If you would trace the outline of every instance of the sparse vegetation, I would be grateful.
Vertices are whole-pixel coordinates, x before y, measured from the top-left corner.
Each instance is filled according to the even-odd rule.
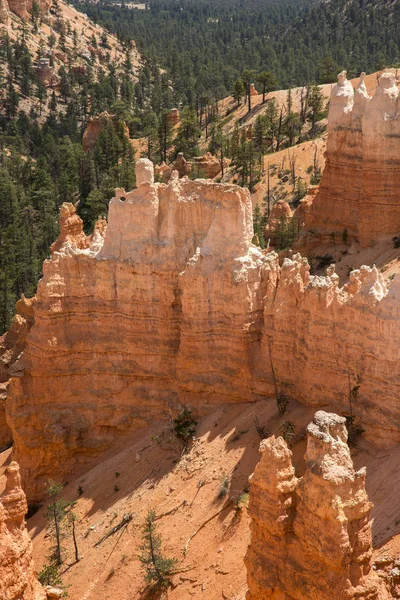
[[[281,392],[277,397],[277,398],[278,411],[280,415],[286,414],[285,413],[288,407],[290,400],[289,396],[288,396],[284,393]]]
[[[230,484],[230,479],[227,475],[223,475],[220,481],[220,483],[218,493],[218,498],[221,499],[228,495]]]
[[[256,416],[253,420],[256,430],[261,440],[266,438],[269,436],[270,432],[266,427],[261,425],[257,416]]]
[[[293,422],[289,420],[287,421],[282,421],[279,428],[281,433],[281,435],[288,445],[291,446],[293,443],[295,435],[295,426]]]
[[[195,433],[196,433],[197,421],[194,417],[192,409],[189,407],[184,407],[173,421],[174,431],[176,435],[182,442],[186,449],[188,445],[193,438]]]
[[[356,415],[354,412],[354,408],[353,403],[355,403],[359,396],[360,389],[362,382],[362,377],[357,373],[355,380],[355,384],[351,386],[349,374],[349,414],[345,414],[346,421],[346,425],[348,432],[348,444],[350,447],[354,447],[357,445],[359,437],[363,434],[364,430],[361,425],[357,421]]]
[[[47,522],[47,526],[54,545],[53,544],[50,560],[50,565],[53,561],[59,567],[62,563],[62,548],[61,544],[62,540],[65,536],[64,519],[65,519],[68,502],[61,497],[59,497],[64,487],[60,484],[55,482],[50,482],[48,488],[47,492],[50,499],[45,515]]]
[[[68,514],[68,523],[71,529],[71,532],[74,546],[75,560],[77,562],[79,562],[79,553],[76,535],[76,523],[77,517],[75,513],[71,510]]]
[[[38,574],[38,578],[39,582],[43,585],[48,585],[60,587],[62,586],[62,581],[59,572],[59,567],[54,561],[50,561],[49,563],[44,565]]]
[[[156,514],[151,508],[148,512],[143,528],[143,541],[140,548],[141,552],[139,558],[145,572],[145,579],[146,583],[155,588],[160,590],[168,588],[171,582],[171,577],[178,561],[175,559],[165,557],[162,552],[162,543],[161,536],[157,533],[155,524]]]
[[[277,227],[274,235],[275,241],[275,245],[278,250],[284,250],[290,248],[294,242],[296,238],[297,234],[297,222],[295,216],[288,220],[284,217],[281,217]]]
[[[242,510],[243,508],[247,508],[249,500],[249,494],[247,491],[243,491],[238,497],[236,501],[236,506],[237,510]]]

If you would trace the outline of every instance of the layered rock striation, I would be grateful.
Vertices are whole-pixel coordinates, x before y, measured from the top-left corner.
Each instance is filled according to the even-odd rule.
[[[310,277],[308,262],[298,254],[286,259],[281,267],[276,253],[265,254],[253,245],[252,208],[249,191],[239,187],[202,180],[192,181],[174,172],[168,184],[154,183],[153,165],[146,158],[137,162],[137,189],[129,192],[118,188],[110,204],[107,230],[101,220],[90,239],[83,234],[81,221],[70,204],[61,208],[61,233],[53,248],[52,258],[45,262],[34,311],[34,324],[27,337],[25,351],[14,366],[16,375],[11,381],[6,415],[14,437],[14,455],[20,463],[23,480],[30,498],[40,498],[48,478],[58,479],[116,444],[124,435],[166,416],[171,408],[189,404],[201,413],[220,403],[249,402],[274,396],[273,367],[277,389],[311,406],[327,407],[340,413],[349,412],[349,392],[361,381],[352,409],[369,436],[384,446],[400,440],[398,394],[399,368],[399,286],[395,279],[390,285],[375,268],[364,267],[352,273],[348,284],[342,289],[332,267],[326,277]]]
[[[322,178],[319,191],[305,215],[299,215],[303,228],[299,248],[306,248],[321,242],[331,242],[334,236],[339,244],[342,238],[358,242],[365,247],[388,235],[398,235],[400,228],[400,204],[396,175],[400,162],[400,133],[397,85],[393,73],[384,73],[380,76],[378,88],[372,98],[368,95],[364,80],[365,73],[361,74],[359,86],[355,91],[346,77],[346,71],[338,75],[338,81],[331,94],[328,118],[328,134],[325,169]]]
[[[27,531],[24,518],[27,511],[26,497],[21,487],[21,481],[18,464],[13,461],[6,469],[6,488],[0,499],[0,596],[2,600],[45,600],[47,596],[44,590],[36,578],[32,555],[32,543]]]
[[[248,600],[356,600],[383,600],[391,597],[372,567],[372,546],[371,525],[369,517],[371,506],[365,488],[366,469],[355,471],[350,455],[344,418],[319,410],[307,430],[306,470],[302,478],[296,478],[291,458],[291,452],[283,438],[274,436],[260,443],[261,459],[252,477],[249,509],[252,537],[245,560],[248,572]]]

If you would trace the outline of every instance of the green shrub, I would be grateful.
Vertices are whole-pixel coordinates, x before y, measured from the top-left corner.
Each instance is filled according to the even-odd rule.
[[[196,431],[197,424],[197,420],[194,418],[192,409],[189,407],[184,407],[178,415],[173,421],[174,430],[176,435],[184,444],[186,446],[193,437]]]

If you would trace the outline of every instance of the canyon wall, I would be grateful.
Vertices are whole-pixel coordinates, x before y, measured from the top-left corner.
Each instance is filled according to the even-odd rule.
[[[154,183],[153,165],[144,158],[137,163],[137,189],[130,192],[118,189],[110,204],[107,230],[102,220],[91,237],[84,236],[81,221],[70,203],[61,208],[61,235],[53,246],[52,258],[44,263],[44,275],[38,287],[33,325],[27,337],[24,354],[15,362],[7,403],[7,418],[13,434],[15,458],[20,462],[25,489],[32,500],[41,497],[46,482],[80,470],[93,457],[115,445],[122,437],[188,403],[200,414],[221,403],[249,402],[274,396],[275,389],[309,405],[349,414],[349,392],[361,381],[358,394],[353,400],[353,410],[367,437],[384,446],[400,441],[400,408],[398,404],[400,322],[398,318],[400,286],[396,279],[390,284],[374,267],[352,272],[349,283],[341,289],[332,267],[326,277],[310,277],[307,260],[296,254],[279,266],[277,253],[264,253],[253,245],[252,209],[249,191],[233,185],[180,178],[174,172],[168,184]]]
[[[301,219],[302,231],[298,246],[300,250],[307,249],[319,243],[332,243],[333,235],[339,244],[346,233],[349,242],[355,240],[365,247],[373,243],[383,236],[398,235],[400,228],[400,203],[396,173],[400,165],[400,125],[398,103],[398,89],[393,73],[382,73],[377,89],[373,97],[368,96],[363,73],[355,93],[344,72],[338,76],[338,84],[334,86],[331,94],[328,118],[328,135],[325,167],[318,193]]]
[[[6,469],[6,488],[0,499],[0,596],[2,600],[45,600],[48,595],[36,579],[32,555],[32,543],[28,534],[24,518],[27,511],[26,498],[21,486],[18,463],[12,462]]]
[[[271,437],[261,443],[261,459],[252,477],[249,507],[252,537],[245,560],[248,572],[248,600],[379,600],[384,600],[392,597],[372,567],[372,539],[369,515],[372,506],[365,490],[366,469],[355,471],[350,455],[344,418],[319,410],[307,430],[306,469],[303,478],[296,478],[291,458],[292,454],[282,437]]]

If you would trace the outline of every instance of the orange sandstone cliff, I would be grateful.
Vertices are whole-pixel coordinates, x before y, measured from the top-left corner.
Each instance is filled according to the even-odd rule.
[[[306,470],[302,478],[295,477],[291,451],[282,437],[271,437],[261,443],[261,459],[252,477],[249,509],[252,537],[245,560],[248,573],[248,600],[324,600],[387,599],[392,597],[372,567],[372,540],[369,514],[371,507],[365,488],[365,468],[355,472],[348,445],[345,418],[319,410],[307,430]]]
[[[307,249],[319,242],[330,242],[334,236],[339,243],[344,234],[351,241],[359,242],[362,247],[372,244],[383,236],[398,235],[400,228],[400,204],[398,192],[397,172],[400,164],[399,151],[400,125],[398,107],[398,89],[393,73],[383,73],[380,77],[378,86],[373,97],[368,96],[363,73],[356,91],[348,80],[345,71],[340,74],[331,94],[328,118],[328,135],[325,168],[318,193],[302,221],[303,228],[299,248]]]
[[[174,173],[168,184],[154,183],[153,163],[143,158],[137,164],[137,189],[130,192],[118,189],[110,204],[107,229],[100,224],[90,239],[83,236],[79,217],[62,207],[62,229],[51,259],[45,262],[34,311],[34,323],[28,335],[23,355],[16,361],[7,401],[7,417],[14,439],[14,457],[20,462],[22,476],[29,498],[41,498],[46,481],[78,471],[95,456],[111,448],[127,434],[169,414],[170,408],[190,404],[203,414],[217,404],[254,401],[274,396],[276,390],[311,406],[328,408],[340,413],[349,413],[349,390],[362,381],[352,407],[367,437],[384,446],[400,441],[398,396],[400,323],[398,317],[400,288],[396,278],[391,284],[374,268],[364,267],[351,274],[349,283],[340,289],[333,266],[326,277],[310,276],[308,262],[298,254],[286,259],[281,267],[276,253],[265,254],[253,245],[252,209],[249,191],[237,186],[179,177]]]
[[[21,481],[18,464],[13,461],[6,469],[6,488],[0,499],[0,596],[2,600],[45,600],[48,595],[36,579],[32,555],[32,543],[27,531],[24,518],[27,511],[26,497],[21,487]]]

